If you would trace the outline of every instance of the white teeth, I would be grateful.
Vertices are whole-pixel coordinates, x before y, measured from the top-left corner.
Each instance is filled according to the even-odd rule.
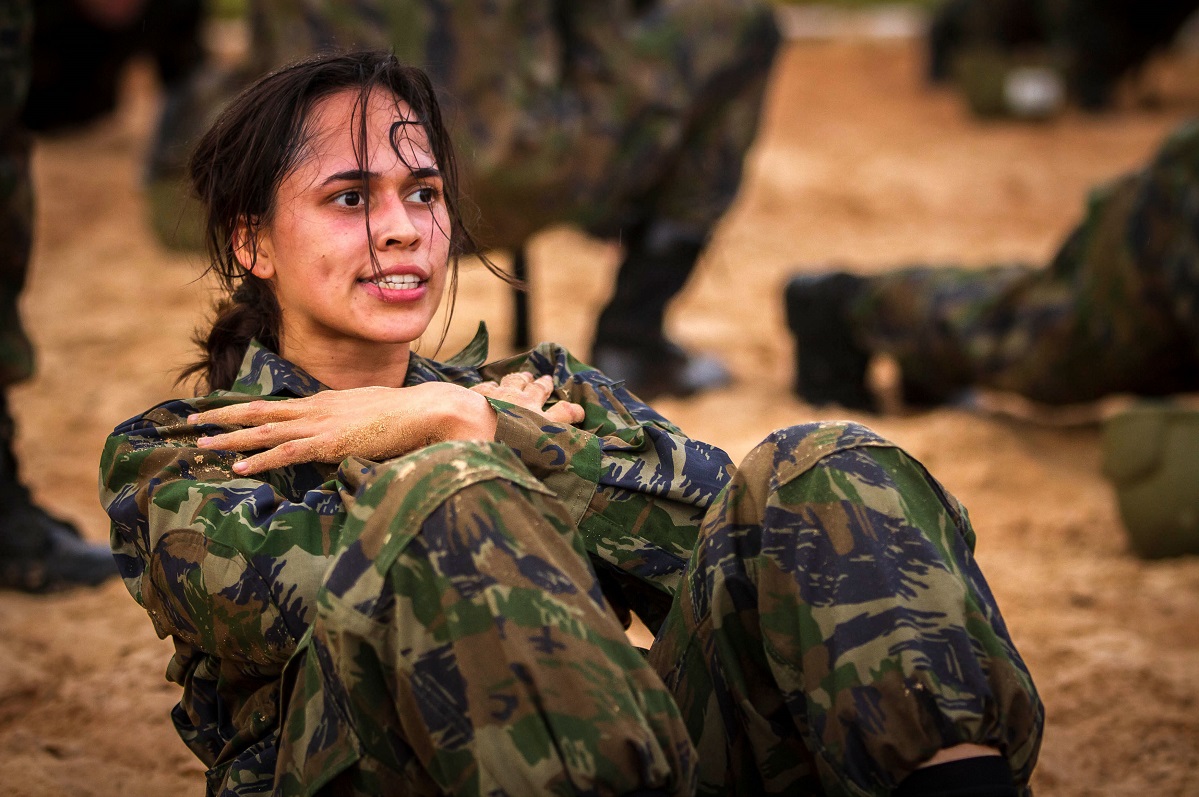
[[[421,283],[421,279],[415,275],[407,274],[405,275],[389,275],[375,280],[371,280],[372,284],[375,284],[385,289],[398,290],[405,290],[417,288]]]

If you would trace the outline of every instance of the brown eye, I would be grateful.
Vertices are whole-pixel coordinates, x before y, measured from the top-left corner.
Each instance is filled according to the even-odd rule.
[[[362,194],[356,190],[352,190],[341,193],[334,198],[334,203],[344,207],[352,208],[361,206],[363,201]]]
[[[408,195],[407,201],[417,202],[421,204],[432,204],[438,197],[438,192],[436,188],[429,186],[422,186]]]

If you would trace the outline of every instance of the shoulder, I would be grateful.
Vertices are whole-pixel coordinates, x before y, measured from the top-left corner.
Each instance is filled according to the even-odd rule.
[[[110,445],[113,440],[150,437],[156,439],[162,438],[164,430],[176,430],[188,426],[188,417],[194,413],[231,404],[271,398],[255,396],[229,391],[217,391],[209,395],[200,397],[169,399],[129,418],[117,425],[109,437]]]

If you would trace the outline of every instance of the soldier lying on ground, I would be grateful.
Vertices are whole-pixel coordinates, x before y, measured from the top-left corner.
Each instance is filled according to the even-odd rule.
[[[250,75],[256,76],[330,46],[393,49],[403,61],[423,67],[430,75],[454,125],[457,150],[472,154],[463,167],[467,195],[481,215],[480,243],[488,248],[523,253],[531,236],[554,225],[573,224],[598,237],[620,243],[623,253],[611,299],[596,321],[591,360],[647,397],[664,393],[686,395],[727,385],[731,375],[716,357],[686,351],[665,334],[667,304],[683,289],[714,229],[737,194],[745,155],[754,137],[764,88],[780,37],[769,5],[761,0],[693,0],[689,2],[559,2],[548,0],[468,0],[449,4],[424,0],[295,3],[288,0],[251,0]],[[218,110],[221,99],[202,75],[191,106],[174,107],[150,162],[156,180],[182,179],[184,154]],[[163,202],[154,226],[171,234],[180,226],[175,205]]]
[[[723,451],[686,435],[623,387],[553,344],[485,366],[485,335],[442,363],[414,353],[472,240],[462,221],[453,152],[427,77],[383,52],[322,56],[267,76],[232,103],[198,145],[190,175],[208,210],[213,267],[228,289],[194,369],[214,392],[206,397],[168,401],[120,425],[109,439],[101,463],[101,492],[125,584],[176,649],[168,677],[187,688],[172,718],[189,745],[208,766],[208,794],[707,794],[1025,794],[1039,745],[1044,711],[972,553],[974,535],[965,511],[913,458],[866,428],[850,423],[810,424],[776,431],[736,468]],[[630,609],[657,635],[646,659],[625,638]]]
[[[904,401],[918,407],[956,401],[973,386],[1010,391],[1036,401],[1056,405],[1095,400],[1116,393],[1156,396],[1199,389],[1199,169],[1199,121],[1189,121],[1172,134],[1146,167],[1092,190],[1083,220],[1069,235],[1047,268],[1010,264],[979,268],[914,266],[867,277],[841,272],[797,275],[787,286],[785,300],[788,323],[797,341],[796,392],[808,402],[875,412],[879,404],[867,384],[867,365],[874,354],[890,355],[900,364]]]

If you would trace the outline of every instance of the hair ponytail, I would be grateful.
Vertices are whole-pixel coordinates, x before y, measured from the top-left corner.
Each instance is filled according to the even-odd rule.
[[[180,381],[199,376],[197,387],[207,387],[205,392],[229,389],[235,380],[250,342],[256,340],[272,351],[278,351],[280,310],[273,291],[264,281],[249,274],[240,283],[231,296],[217,304],[207,335],[198,329],[192,341],[204,352],[202,358],[191,364],[181,373]]]

